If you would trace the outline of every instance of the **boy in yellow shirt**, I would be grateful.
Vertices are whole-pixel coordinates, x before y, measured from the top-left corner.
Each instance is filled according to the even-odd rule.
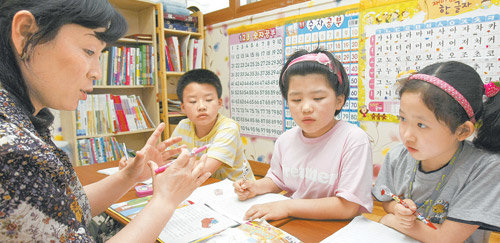
[[[204,145],[210,145],[206,152],[208,157],[205,166],[206,171],[212,172],[212,177],[222,180],[228,178],[234,181],[245,178],[251,180],[255,180],[253,173],[247,160],[244,154],[242,141],[240,135],[240,125],[235,121],[222,115],[218,111],[222,106],[222,87],[218,76],[209,70],[203,69],[196,69],[185,73],[179,80],[177,87],[177,94],[181,103],[181,109],[188,117],[180,121],[173,132],[172,137],[179,136],[183,140],[176,146],[185,145],[191,150]]]

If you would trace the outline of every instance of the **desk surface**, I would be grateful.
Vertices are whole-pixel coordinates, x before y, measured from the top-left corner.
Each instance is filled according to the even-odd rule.
[[[319,242],[337,231],[349,223],[349,221],[317,220],[310,220],[289,218],[281,220],[269,222],[273,225],[283,230],[305,242]],[[74,168],[83,186],[98,181],[106,177],[107,175],[97,173],[98,170],[118,166],[118,161],[74,167]],[[365,217],[374,220],[380,219],[385,213],[380,203],[375,201],[374,206],[374,210],[372,214],[364,214]],[[130,189],[119,201],[127,201],[137,197],[134,189]],[[490,238],[490,242],[500,242],[500,235],[494,232]],[[125,225],[127,222],[117,216],[112,212],[108,210],[107,213]],[[213,183],[219,181],[218,179],[210,178],[204,183],[204,185]]]
[[[106,177],[107,175],[96,172],[99,170],[118,166],[118,161],[113,161],[97,164],[87,165],[74,167],[79,179],[84,186],[98,181]],[[122,202],[138,198],[134,189],[132,187],[123,197],[118,200],[118,202]],[[128,222],[120,216],[114,212],[108,209],[106,213],[119,222],[123,224],[127,224]],[[289,218],[284,219],[270,222],[273,226],[279,227],[283,225],[292,220],[293,219]],[[209,177],[202,185],[206,185],[214,183],[221,180]]]

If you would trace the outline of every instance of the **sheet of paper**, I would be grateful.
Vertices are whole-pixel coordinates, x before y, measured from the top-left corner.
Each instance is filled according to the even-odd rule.
[[[368,219],[363,216],[357,216],[346,226],[322,241],[320,242],[325,243],[337,242],[348,243],[367,242],[378,243],[407,243],[420,242],[418,241],[382,224],[373,221]]]
[[[197,188],[188,199],[194,202],[203,202],[205,203],[214,210],[223,214],[240,223],[245,223],[244,216],[247,210],[253,205],[289,199],[289,198],[280,194],[272,193],[264,194],[245,201],[239,201],[232,185],[232,181],[227,179],[220,182]]]
[[[190,242],[224,230],[230,227],[237,225],[238,223],[230,219],[219,213],[212,210],[202,203],[196,203],[194,204],[176,209],[172,217],[160,234],[159,239],[165,242]]]

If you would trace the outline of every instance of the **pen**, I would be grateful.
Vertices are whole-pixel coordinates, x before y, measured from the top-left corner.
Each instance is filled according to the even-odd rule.
[[[156,174],[160,173],[166,170],[169,166],[173,164],[176,160],[174,160],[162,166],[157,168],[155,171]],[[205,145],[201,147],[193,150],[192,152],[191,150],[190,156],[193,156],[199,153],[208,148],[208,145]]]
[[[190,155],[193,156],[199,153],[200,152],[201,152],[209,147],[208,145],[203,145],[203,146],[193,150]]]
[[[409,209],[409,206],[398,196],[392,193],[388,188],[384,187],[381,191],[381,195],[385,195],[386,194],[390,196],[398,203]],[[416,210],[414,214],[415,214],[417,218],[432,228],[437,230],[437,228],[429,221],[424,217],[417,211]]]
[[[123,143],[123,148],[125,156],[125,157],[128,161],[129,157],[127,150],[126,145],[127,144]]]

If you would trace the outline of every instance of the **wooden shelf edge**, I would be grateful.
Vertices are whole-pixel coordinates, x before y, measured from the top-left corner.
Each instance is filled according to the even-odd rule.
[[[170,114],[169,112],[168,117],[184,117],[188,115],[184,114]]]
[[[91,138],[104,137],[121,136],[135,134],[151,132],[155,131],[156,128],[149,128],[151,129],[147,129],[132,131],[125,132],[111,133],[100,134],[94,135],[76,136],[76,139],[84,139]]]
[[[178,30],[169,29],[165,28],[164,30],[165,34],[170,35],[185,35],[183,36],[190,35],[196,37],[202,37],[202,34],[197,32],[184,31]]]
[[[93,89],[135,89],[140,88],[138,89],[145,88],[155,88],[155,86],[153,85],[95,85],[94,84]]]

